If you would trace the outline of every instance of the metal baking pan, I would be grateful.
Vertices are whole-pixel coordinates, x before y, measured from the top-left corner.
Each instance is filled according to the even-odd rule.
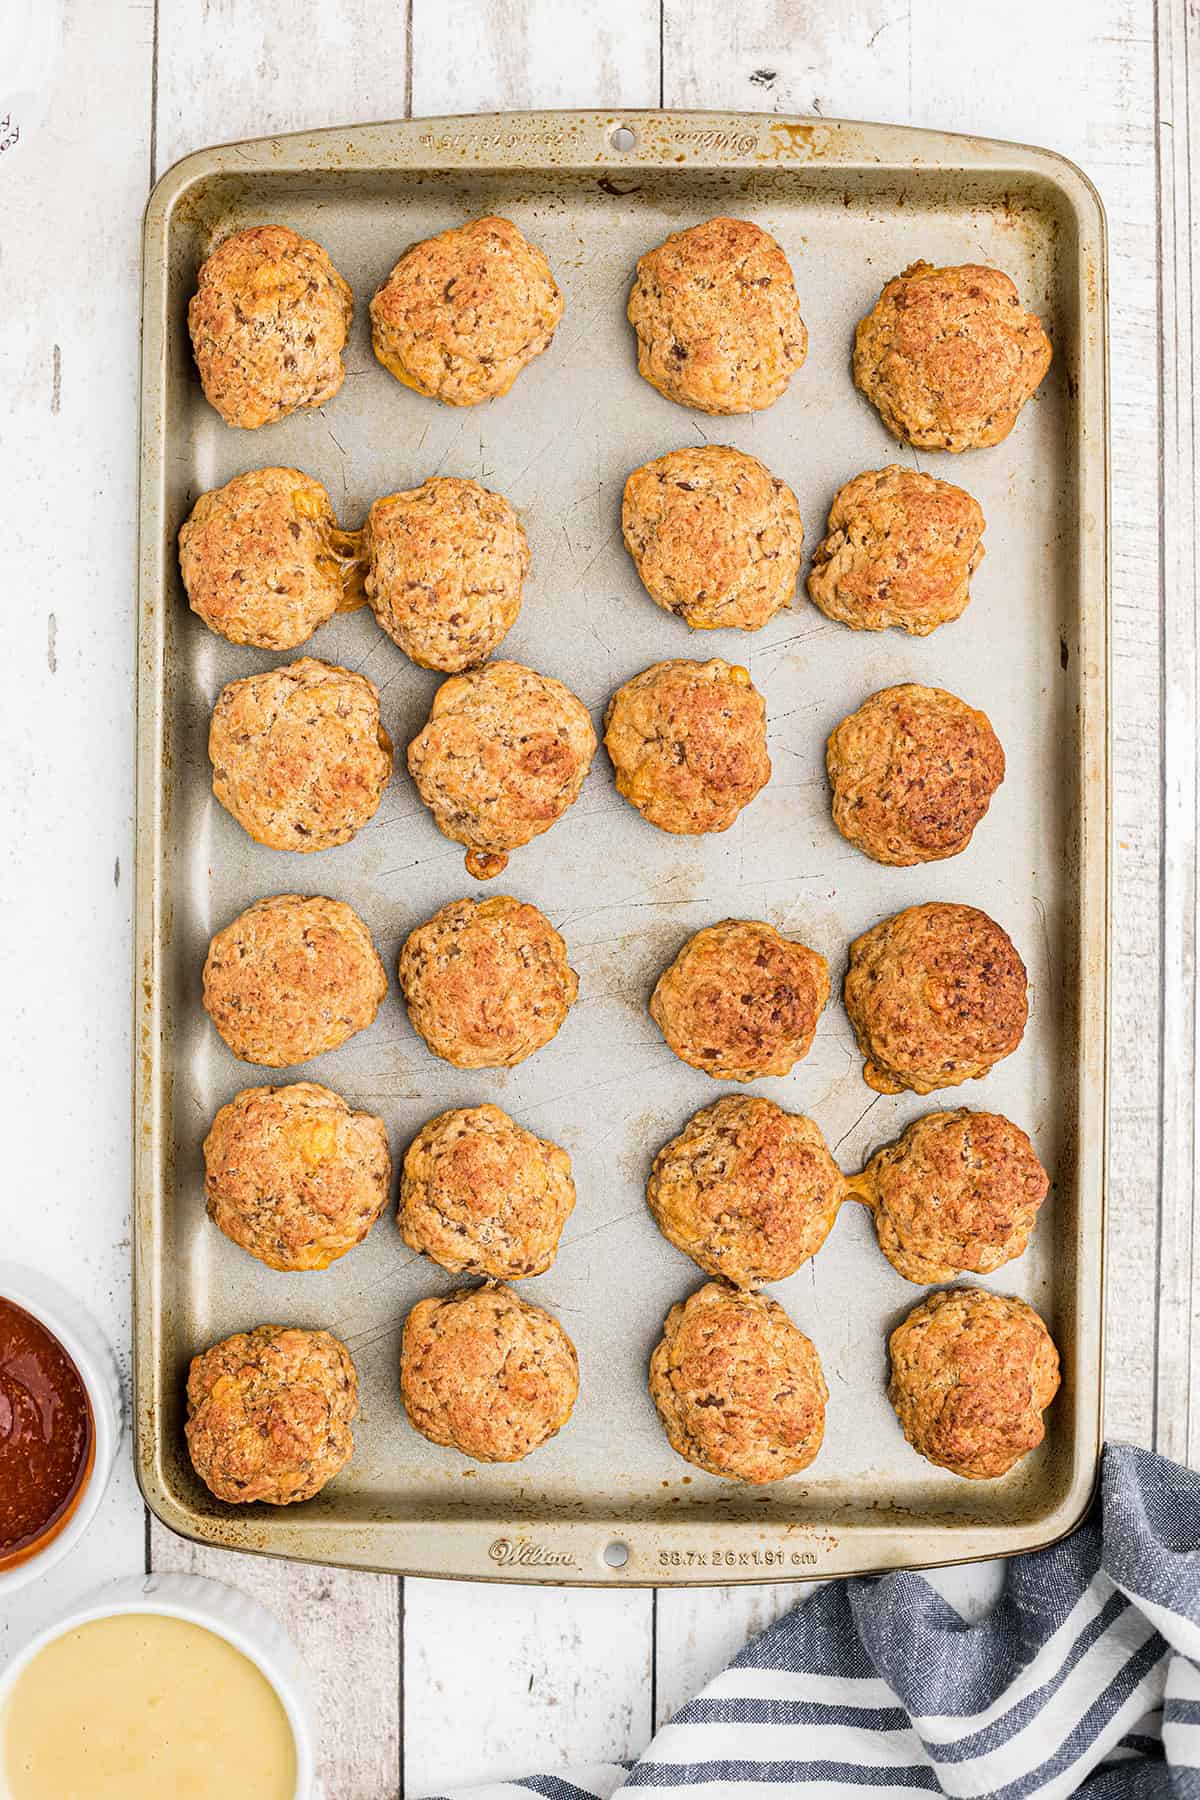
[[[138,1468],[148,1504],[175,1531],[233,1549],[418,1574],[571,1583],[725,1583],[832,1575],[1017,1552],[1052,1541],[1079,1521],[1095,1482],[1100,1436],[1106,1057],[1108,726],[1105,248],[1102,206],[1079,170],[1044,150],[893,127],[744,115],[597,112],[415,120],[241,143],[193,154],[159,182],[146,212],[141,451],[135,1261]],[[582,1392],[569,1428],[523,1464],[486,1468],[429,1445],[406,1425],[396,1384],[399,1326],[410,1304],[455,1280],[407,1251],[391,1219],[327,1273],[270,1273],[223,1238],[205,1219],[200,1145],[213,1112],[240,1087],[273,1077],[233,1060],[200,1009],[200,973],[208,936],[259,895],[296,889],[346,898],[363,914],[389,967],[407,930],[451,898],[480,891],[420,803],[403,769],[403,746],[423,721],[439,677],[410,665],[364,612],[335,618],[308,649],[371,675],[400,754],[381,812],[351,845],[303,859],[256,847],[210,797],[208,709],[223,682],[283,659],[225,645],[188,612],[175,563],[175,533],[199,492],[262,463],[298,465],[326,483],[344,526],[358,526],[372,498],[441,471],[477,477],[520,508],[534,553],[524,608],[503,652],[566,680],[599,717],[612,689],[654,659],[719,654],[748,666],[767,703],[773,781],[727,834],[688,840],[656,832],[617,796],[602,752],[574,809],[546,836],[515,854],[499,888],[537,902],[564,933],[581,997],[555,1042],[514,1070],[465,1074],[433,1059],[410,1028],[395,985],[372,1028],[302,1071],[385,1116],[397,1155],[423,1121],[443,1108],[491,1099],[572,1153],[580,1198],[553,1270],[522,1289],[559,1315],[579,1346]],[[645,1011],[652,983],[688,933],[727,914],[767,918],[823,950],[838,984],[851,938],[884,915],[928,898],[980,902],[1007,927],[1031,970],[1032,1016],[1023,1046],[985,1080],[932,1099],[872,1097],[836,997],[805,1063],[753,1089],[814,1117],[848,1170],[931,1105],[965,1104],[1005,1111],[1031,1131],[1054,1184],[1029,1252],[988,1284],[1034,1302],[1062,1347],[1065,1378],[1044,1446],[1000,1483],[968,1483],[928,1466],[905,1444],[885,1397],[885,1334],[920,1296],[878,1254],[866,1212],[849,1205],[818,1258],[773,1291],[819,1346],[831,1392],[824,1449],[805,1475],[756,1491],[710,1479],[670,1452],[645,1391],[646,1364],[667,1310],[703,1278],[657,1234],[642,1198],[650,1158],[695,1109],[726,1091],[671,1056]],[[758,634],[692,633],[645,598],[620,540],[619,497],[629,469],[679,444],[723,440],[758,454],[798,492],[811,550],[836,487],[859,470],[906,458],[850,383],[851,331],[887,278],[917,258],[1000,264],[1053,331],[1053,371],[1001,447],[918,461],[974,491],[987,514],[986,553],[965,617],[924,639],[855,633],[824,620],[803,598]],[[720,211],[751,215],[777,236],[792,262],[811,339],[808,361],[784,398],[760,415],[716,420],[671,405],[638,379],[624,306],[636,257],[671,231]],[[445,409],[402,388],[372,358],[366,302],[405,244],[488,210],[510,215],[546,250],[566,299],[557,339],[503,400],[470,410]],[[350,1343],[361,1377],[355,1459],[314,1502],[284,1510],[220,1506],[191,1474],[182,1433],[185,1366],[198,1347],[263,1321],[323,1324]],[[330,405],[252,434],[228,430],[201,399],[184,318],[200,261],[228,230],[278,219],[325,244],[358,300],[345,385]],[[1008,776],[967,853],[921,869],[881,869],[833,830],[822,765],[826,732],[875,688],[906,679],[948,686],[990,713],[1008,754]]]

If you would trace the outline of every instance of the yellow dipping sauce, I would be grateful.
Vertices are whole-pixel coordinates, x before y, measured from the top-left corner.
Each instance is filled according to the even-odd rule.
[[[15,1682],[0,1722],[4,1800],[242,1800],[295,1800],[296,1746],[283,1704],[258,1668],[224,1639],[196,1624],[156,1614],[128,1614],[90,1622],[66,1633],[43,1648]]]

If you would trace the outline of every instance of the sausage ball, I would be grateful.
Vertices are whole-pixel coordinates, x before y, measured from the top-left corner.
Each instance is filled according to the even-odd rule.
[[[905,683],[875,693],[833,730],[826,744],[826,765],[833,792],[832,816],[841,836],[880,864],[905,866],[945,859],[966,849],[1005,773],[1005,754],[987,716],[945,690]]]
[[[863,1172],[848,1182],[849,1195],[871,1208],[879,1247],[897,1272],[914,1283],[937,1283],[967,1272],[987,1274],[1024,1253],[1050,1182],[1026,1133],[1000,1114],[962,1110],[931,1113],[911,1124],[898,1140],[879,1149]]]
[[[518,663],[500,661],[449,679],[438,688],[427,723],[408,747],[408,770],[442,833],[467,847],[466,868],[476,879],[489,879],[506,868],[509,852],[547,831],[577,799],[597,745],[588,709],[565,685]]]
[[[637,334],[639,374],[666,398],[709,414],[738,414],[765,409],[780,397],[806,358],[807,336],[790,266],[777,241],[751,221],[718,217],[673,235],[640,258],[628,303],[628,317]]]
[[[338,393],[344,378],[343,352],[354,309],[351,290],[320,245],[281,225],[267,225],[238,232],[225,239],[200,268],[197,289],[189,303],[188,320],[193,349],[205,396],[228,425],[253,429],[300,411],[319,407]]]
[[[340,532],[326,489],[316,479],[290,468],[274,467],[248,472],[200,496],[179,534],[180,570],[191,608],[211,630],[233,643],[269,649],[292,649],[303,643],[344,604],[354,558],[345,548],[350,535]]]
[[[1050,365],[1053,350],[1039,318],[1023,310],[1015,284],[1004,271],[975,264],[938,268],[919,260],[886,284],[872,312],[857,325],[853,362],[855,383],[878,410],[887,429],[900,440],[921,449],[957,452],[998,444],[1009,434],[1021,409],[1040,384]]]
[[[810,1051],[819,1017],[830,995],[828,964],[823,956],[761,921],[728,919],[693,934],[658,981],[649,1008],[672,1051],[685,1062],[717,1079],[748,1081],[770,1075],[784,1075]]]
[[[286,1067],[336,1048],[372,1022],[387,991],[387,978],[366,926],[349,905],[328,898],[283,894],[256,901],[211,940],[203,972],[203,1002],[218,1031],[235,1057],[269,1067]]]
[[[694,628],[759,630],[777,612],[792,605],[804,537],[798,504],[792,490],[754,457],[727,446],[707,445],[677,449],[635,470],[625,483],[622,514],[623,538],[650,598]]]
[[[568,964],[563,940],[537,908],[504,895],[479,901],[464,899],[447,904],[408,936],[399,958],[399,979],[411,1023],[433,1053],[460,1068],[507,1067],[520,1063],[555,1037],[578,993],[578,977]]]
[[[554,1261],[561,1232],[576,1202],[570,1157],[559,1146],[524,1129],[493,1104],[449,1111],[427,1122],[404,1155],[398,1221],[405,1242],[450,1271],[512,1280],[544,1273]]]
[[[609,702],[605,720],[605,746],[614,767],[617,789],[650,823],[669,833],[690,835],[725,831],[766,783],[772,770],[767,751],[765,703],[744,669],[718,659],[702,662],[674,659],[653,665],[620,687]]]
[[[218,1111],[203,1145],[207,1214],[227,1237],[274,1270],[319,1270],[327,1267],[364,1239],[388,1202],[392,1168],[384,1122],[370,1113],[354,1111],[340,1095],[318,1084],[305,1082],[279,1088],[264,1087],[244,1090]]]
[[[530,561],[528,545],[516,512],[505,498],[467,479],[435,476],[416,488],[377,499],[370,508],[364,535],[366,598],[380,627],[417,665],[454,674],[484,661],[495,650],[520,613],[523,583]]]
[[[766,1296],[711,1282],[671,1309],[650,1364],[649,1389],[670,1444],[680,1456],[708,1473],[756,1485],[779,1480],[809,1467],[821,1447],[828,1392],[816,1349],[778,1304]]]
[[[187,1384],[186,1440],[195,1472],[217,1498],[233,1505],[254,1502],[284,1505],[313,1498],[353,1455],[351,1426],[357,1412],[357,1375],[347,1347],[327,1331],[263,1324],[249,1332],[232,1335],[191,1360]]]
[[[969,581],[983,558],[984,515],[977,501],[960,488],[925,473],[893,465],[856,476],[839,490],[830,509],[826,536],[817,547],[807,581],[809,597],[824,615],[857,630],[879,631],[893,627],[919,637],[960,616],[970,600]]]
[[[1060,1386],[1059,1354],[1041,1317],[1023,1301],[975,1288],[936,1291],[916,1306],[890,1336],[891,1377],[887,1394],[910,1445],[929,1461],[967,1479],[993,1479],[1004,1475],[1045,1437],[1043,1415]]]
[[[563,311],[562,297],[543,253],[508,219],[486,216],[409,246],[369,304],[375,357],[403,384],[421,394],[457,406],[472,405],[506,393],[527,364],[549,347]]]
[[[346,843],[375,814],[392,773],[392,741],[381,725],[379,692],[363,675],[309,657],[291,664],[231,682],[221,691],[213,711],[208,739],[215,797],[256,842],[274,849],[310,853]]]
[[[813,1120],[786,1112],[768,1099],[730,1095],[694,1115],[681,1134],[661,1149],[655,1159],[647,1190],[648,1206],[665,1238],[707,1272],[742,1288],[786,1279],[821,1248],[846,1194],[846,1184]]]
[[[993,919],[977,908],[947,902],[913,906],[881,922],[852,943],[843,999],[864,1060],[864,1081],[879,1093],[896,1094],[907,1089],[920,1095],[981,1077],[1020,1045],[1028,1014],[1026,970],[1009,937]]]
[[[490,1284],[420,1301],[408,1314],[402,1331],[401,1396],[411,1425],[431,1442],[453,1448],[478,1462],[518,1462],[558,1433],[570,1417],[578,1392],[578,1359],[574,1345],[555,1317],[502,1286]]]

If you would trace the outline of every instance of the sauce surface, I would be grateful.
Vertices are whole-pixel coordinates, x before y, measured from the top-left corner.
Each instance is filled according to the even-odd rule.
[[[76,1628],[46,1646],[17,1680],[0,1721],[0,1764],[11,1800],[251,1800],[295,1800],[296,1766],[294,1739],[281,1701],[258,1668],[226,1641],[199,1625],[153,1614],[132,1614],[99,1620]]]
[[[75,1364],[51,1332],[23,1308],[0,1296],[0,1570],[35,1553],[66,1524],[90,1476],[94,1452],[93,1423],[87,1393]]]

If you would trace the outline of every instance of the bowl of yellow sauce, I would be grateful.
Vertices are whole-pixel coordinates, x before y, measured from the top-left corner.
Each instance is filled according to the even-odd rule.
[[[248,1800],[311,1800],[314,1784],[312,1705],[303,1666],[278,1622],[248,1597],[220,1583],[194,1577],[148,1576],[115,1582],[33,1640],[0,1675],[0,1800]]]

